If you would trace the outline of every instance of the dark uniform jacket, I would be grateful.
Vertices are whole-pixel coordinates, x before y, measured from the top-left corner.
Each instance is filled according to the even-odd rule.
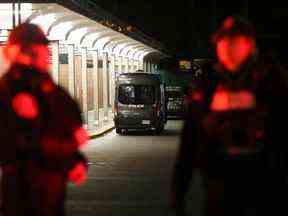
[[[76,134],[77,129],[82,127],[82,123],[81,113],[78,105],[63,88],[55,84],[50,76],[47,72],[38,71],[32,68],[19,65],[15,65],[0,79],[0,161],[3,172],[2,191],[4,215],[28,215],[27,210],[30,215],[62,215],[64,198],[68,172],[78,163],[82,161],[87,164],[84,156],[80,152]],[[17,96],[21,100],[16,101]]]
[[[281,67],[275,64],[270,64],[261,60],[248,63],[240,73],[244,73],[242,82],[235,80],[242,80],[232,76],[219,65],[208,65],[204,70],[203,76],[201,80],[194,81],[192,85],[194,89],[191,94],[189,108],[187,112],[181,138],[180,145],[175,164],[172,181],[172,190],[179,205],[183,204],[192,177],[194,173],[194,168],[200,168],[202,174],[208,178],[224,179],[229,176],[240,176],[243,169],[248,167],[255,167],[261,181],[274,186],[273,190],[266,190],[263,196],[268,197],[269,192],[282,190],[275,190],[276,187],[285,185],[286,168],[287,146],[286,128],[281,125],[288,120],[287,105],[286,101],[288,97],[287,79],[287,75]],[[219,83],[232,88],[250,88],[254,93],[256,97],[257,107],[259,103],[265,110],[264,135],[261,141],[263,146],[261,152],[247,158],[241,156],[227,158],[222,154],[217,154],[217,144],[211,140],[207,139],[207,132],[203,130],[203,121],[208,115],[213,95]],[[253,179],[256,175],[251,168],[250,172],[251,176],[249,178],[249,171],[246,172],[242,179],[247,178]],[[236,187],[241,188],[241,184]]]

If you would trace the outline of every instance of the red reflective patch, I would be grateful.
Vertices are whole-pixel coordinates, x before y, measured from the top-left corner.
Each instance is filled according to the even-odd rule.
[[[198,91],[196,91],[192,93],[191,98],[193,101],[201,102],[203,100],[203,96],[202,92]]]
[[[19,54],[21,47],[18,45],[13,45],[8,43],[6,47],[5,49],[4,47],[4,54],[7,56],[5,57],[9,59],[8,60],[13,62],[18,59],[17,58],[16,56]]]
[[[233,26],[234,22],[234,18],[232,17],[228,17],[224,20],[223,24],[223,28],[225,29],[229,29]]]
[[[33,95],[29,94],[30,93],[20,92],[22,93],[18,93],[12,100],[12,107],[13,109],[19,117],[27,119],[33,119],[37,117],[39,113],[38,106],[38,104],[36,100]]]
[[[237,92],[231,95],[231,102],[230,102],[232,109],[246,109],[255,108],[256,104],[256,100],[254,94],[248,91],[243,90],[238,92]]]
[[[212,99],[212,102],[210,106],[210,109],[214,111],[228,110],[229,106],[229,96],[227,92],[225,91],[219,91],[215,93]]]
[[[45,45],[34,45],[28,50],[30,51],[23,51],[19,45],[13,45],[8,43],[4,51],[8,61],[12,63],[19,63],[24,65],[36,67],[41,72],[47,72],[49,69],[49,56],[50,56],[49,52],[49,48]]]
[[[87,169],[84,163],[82,162],[81,162],[77,164],[76,165],[73,169],[69,171],[68,176],[69,180],[73,182],[76,186],[80,186],[80,184],[81,184],[87,179],[86,172]]]
[[[82,147],[85,143],[86,144],[89,138],[87,131],[82,127],[77,128],[74,132],[74,136],[78,145],[80,146],[78,147]]]
[[[212,101],[210,107],[211,110],[216,111],[240,110],[255,108],[256,104],[256,100],[254,95],[251,92],[244,90],[233,92],[227,90],[223,90],[219,91],[218,89],[213,96]]]
[[[218,41],[216,46],[216,50],[219,61],[223,64],[225,68],[232,72],[237,71],[240,67],[254,51],[255,49],[255,44],[253,39],[248,37],[239,35],[239,36],[230,37],[226,37]]]
[[[78,146],[70,140],[66,138],[62,139],[58,139],[57,137],[46,136],[42,138],[41,142],[41,146],[45,156],[59,157],[63,157],[70,156],[78,150]]]
[[[228,46],[229,48],[229,43],[228,41],[223,39],[218,42],[217,41],[216,50],[219,61],[227,68],[230,69],[235,67],[233,64],[232,66],[229,59]]]
[[[43,92],[48,93],[52,92],[53,91],[55,86],[54,85],[52,82],[53,81],[48,80],[46,81],[45,81],[41,84],[41,88]]]
[[[22,64],[29,66],[32,65],[32,60],[31,56],[30,56],[26,54],[22,54],[20,53],[17,57],[17,61],[21,63]]]

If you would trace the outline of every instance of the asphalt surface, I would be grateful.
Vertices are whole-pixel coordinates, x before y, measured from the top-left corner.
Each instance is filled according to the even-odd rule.
[[[137,216],[154,216],[159,215],[168,216],[173,214],[168,204],[169,196],[169,190],[173,165],[179,143],[179,138],[183,121],[177,120],[170,120],[166,126],[165,132],[160,135],[155,135],[150,132],[131,132],[127,135],[121,136],[116,134],[115,130],[103,136],[90,141],[84,150],[90,161],[90,166],[88,175],[88,179],[80,188],[69,184],[68,195],[68,199],[66,203],[67,212],[69,216]],[[200,177],[198,176],[191,183],[188,211],[189,215],[197,216],[201,216],[201,213],[203,196]]]

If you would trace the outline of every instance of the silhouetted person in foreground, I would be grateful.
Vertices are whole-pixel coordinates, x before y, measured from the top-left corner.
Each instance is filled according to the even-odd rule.
[[[287,215],[287,209],[285,205],[287,191],[287,158],[287,136],[286,127],[281,125],[287,123],[288,109],[286,101],[288,99],[287,76],[281,67],[266,58],[261,59],[258,54],[254,30],[250,23],[240,18],[228,17],[213,36],[218,63],[213,66],[207,68],[203,75],[203,79],[193,83],[193,89],[190,96],[191,98],[183,129],[179,151],[176,160],[172,181],[171,204],[178,215],[185,215],[186,197],[195,168],[199,169],[204,181],[205,199],[205,216],[211,216],[264,215],[264,213],[271,215]]]
[[[9,65],[8,70],[0,80],[0,160],[3,173],[1,184],[2,212],[4,216],[63,216],[66,186],[69,180],[78,185],[82,183],[85,179],[87,168],[87,162],[84,156],[80,153],[79,149],[88,139],[87,133],[82,127],[81,113],[77,104],[66,91],[54,83],[49,73],[48,56],[49,58],[48,40],[40,28],[34,24],[24,23],[13,29],[9,36],[3,52],[5,59]]]

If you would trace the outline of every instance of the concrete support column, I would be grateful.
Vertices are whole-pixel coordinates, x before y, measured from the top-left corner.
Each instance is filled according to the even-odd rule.
[[[147,63],[147,72],[150,73],[151,73],[151,62],[149,60]]]
[[[143,70],[143,62],[140,60],[138,60],[138,70]]]
[[[108,71],[108,55],[107,53],[103,53],[103,99],[104,115],[104,121],[107,120],[108,120],[108,108],[109,104],[108,95],[108,74],[109,76]]]
[[[131,72],[135,72],[134,66],[135,64],[134,63],[134,59],[130,59],[131,71]]]
[[[131,63],[129,57],[126,57],[127,61],[127,72],[131,72]]]
[[[131,59],[128,58],[128,63],[129,61],[128,65],[128,69],[129,67],[128,72],[134,72],[133,67],[133,62],[132,64]]]
[[[95,125],[98,125],[99,123],[99,83],[98,85],[99,79],[98,62],[98,52],[99,51],[95,50],[93,52],[92,50],[93,66],[93,101],[94,115],[94,119]]]
[[[147,72],[147,61],[146,63],[143,59],[143,68],[144,72]]]
[[[114,77],[116,81],[119,71],[119,59],[115,54],[114,56],[114,61],[115,59],[114,66]]]
[[[59,82],[59,42],[57,41],[52,41],[50,45],[51,47],[52,63],[52,77],[54,81],[58,84]]]
[[[68,89],[70,94],[74,99],[75,97],[75,70],[74,53],[74,45],[67,45],[68,53]]]
[[[123,62],[123,58],[120,56],[118,56],[118,75],[124,72],[122,69]]]
[[[141,60],[142,67],[145,73],[146,71],[147,73],[146,61],[145,63],[144,59]]]
[[[82,86],[81,93],[82,101],[82,108],[84,123],[87,124],[88,122],[88,103],[87,97],[88,99],[87,84],[87,48],[81,48],[81,74],[82,80],[81,78]]]
[[[127,57],[123,57],[125,60],[125,72],[129,72],[129,58]]]
[[[158,68],[158,64],[154,64],[154,71],[155,73],[159,73]]]
[[[143,68],[145,73],[147,73],[147,62],[145,60],[143,63]]]
[[[155,73],[155,66],[152,62],[151,64],[151,72],[154,73]]]
[[[136,70],[139,70],[140,69],[140,65],[138,60],[134,60],[134,65],[136,66]]]
[[[114,106],[115,90],[115,84],[116,76],[115,65],[116,61],[115,56],[113,53],[111,56],[111,66],[110,77],[111,75],[110,84],[110,99],[112,108],[112,112],[114,112]]]

